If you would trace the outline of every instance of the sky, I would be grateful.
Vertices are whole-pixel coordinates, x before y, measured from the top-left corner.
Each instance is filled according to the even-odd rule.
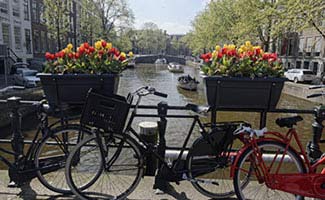
[[[188,32],[191,28],[191,23],[197,14],[204,9],[206,5],[209,0],[128,0],[130,7],[133,11],[135,18],[135,23],[134,27],[138,29],[142,27],[143,23],[148,22],[152,22],[158,25],[159,28],[167,31],[168,34],[184,34]]]

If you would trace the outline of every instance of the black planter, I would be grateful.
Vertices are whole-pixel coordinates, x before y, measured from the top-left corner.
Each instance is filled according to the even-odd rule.
[[[118,88],[119,80],[119,75],[115,74],[105,74],[101,75],[89,74],[65,74],[61,75],[55,74],[39,74],[43,90],[47,100],[51,106],[74,105],[80,105],[84,104],[88,90],[91,88],[102,91],[102,94],[110,95],[111,94],[116,94]]]
[[[208,104],[215,109],[239,109],[247,110],[245,109],[260,110],[270,110],[275,109],[281,94],[283,88],[284,82],[288,79],[284,78],[254,78],[254,79],[242,77],[223,77],[214,76],[210,77],[205,77],[204,81],[206,85],[206,92]]]

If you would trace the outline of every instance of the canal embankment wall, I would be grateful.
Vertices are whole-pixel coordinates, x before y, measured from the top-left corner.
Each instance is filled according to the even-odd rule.
[[[312,90],[308,88],[312,85],[296,83],[286,81],[282,92],[298,98],[310,101],[317,103],[320,103],[325,104],[325,97],[319,97],[311,98],[307,98],[307,96],[316,93],[321,93],[323,89],[314,89]]]

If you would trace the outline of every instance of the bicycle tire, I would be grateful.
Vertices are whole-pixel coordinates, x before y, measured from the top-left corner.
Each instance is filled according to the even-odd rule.
[[[231,160],[227,160],[227,164],[223,164],[223,166],[217,166],[221,163],[218,161],[219,157],[218,155],[193,156],[190,149],[187,159],[188,177],[192,180],[191,183],[196,190],[202,194],[208,197],[216,199],[223,199],[228,198],[235,195],[235,192],[233,188],[232,182],[230,178],[230,170]]]
[[[290,199],[303,200],[304,197],[276,190],[269,189],[265,184],[265,182],[261,183],[257,182],[254,176],[257,173],[249,173],[249,175],[243,174],[248,170],[244,168],[245,164],[248,164],[249,169],[253,168],[256,169],[254,165],[252,167],[252,160],[254,159],[252,156],[254,153],[252,148],[250,147],[243,152],[240,157],[235,167],[234,180],[234,188],[238,199],[242,200],[247,199]],[[277,154],[271,153],[262,157],[263,161],[268,168],[271,173],[275,169],[280,165],[274,162],[269,161],[274,161],[278,158],[282,158],[283,153],[280,153],[286,148],[286,144],[276,141],[261,141],[257,144],[259,149],[263,148],[264,152],[279,152],[281,157],[276,157]],[[306,173],[306,169],[304,163],[300,157],[292,148],[288,148],[286,156],[293,161],[294,165],[287,162],[281,162],[281,165],[279,173],[285,173],[288,171],[291,173]],[[241,186],[241,177],[249,180],[248,184],[244,187]],[[275,195],[280,195],[276,198]],[[275,150],[271,148],[277,148]],[[248,159],[251,162],[247,162]],[[254,192],[251,194],[252,190]]]
[[[82,135],[90,135],[92,134],[88,129],[82,128],[79,125],[70,124],[62,126],[56,127],[54,129],[50,130],[50,134],[43,139],[42,140],[37,149],[35,154],[34,161],[36,169],[41,169],[37,171],[37,176],[40,182],[47,188],[55,192],[65,194],[71,194],[71,191],[65,180],[64,175],[65,166],[67,157],[69,153],[76,144]],[[72,143],[68,146],[67,142]],[[46,172],[48,168],[50,172]],[[89,186],[86,183],[85,187]],[[47,160],[44,159],[47,158]]]
[[[109,134],[111,135],[100,138],[105,146],[101,149],[99,146],[98,141],[98,137],[95,135],[80,142],[69,156],[67,160],[66,170],[66,176],[67,182],[74,194],[79,198],[84,200],[95,199],[122,199],[128,196],[138,185],[143,175],[143,158],[139,149],[136,141],[127,135],[115,134]],[[98,173],[99,175],[93,185],[84,191],[78,187],[80,180],[87,175],[86,173]],[[104,167],[102,156],[105,150],[105,165]],[[79,162],[72,164],[75,159],[77,155]],[[108,163],[112,164],[109,168],[107,167]]]

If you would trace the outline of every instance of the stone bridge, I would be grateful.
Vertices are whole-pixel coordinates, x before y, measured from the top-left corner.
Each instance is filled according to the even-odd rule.
[[[134,58],[135,64],[140,63],[151,63],[151,64],[155,63],[156,60],[159,59],[165,58],[167,62],[168,63],[175,62],[180,64],[185,65],[186,61],[185,58],[181,57],[174,56],[168,55],[139,55]]]

